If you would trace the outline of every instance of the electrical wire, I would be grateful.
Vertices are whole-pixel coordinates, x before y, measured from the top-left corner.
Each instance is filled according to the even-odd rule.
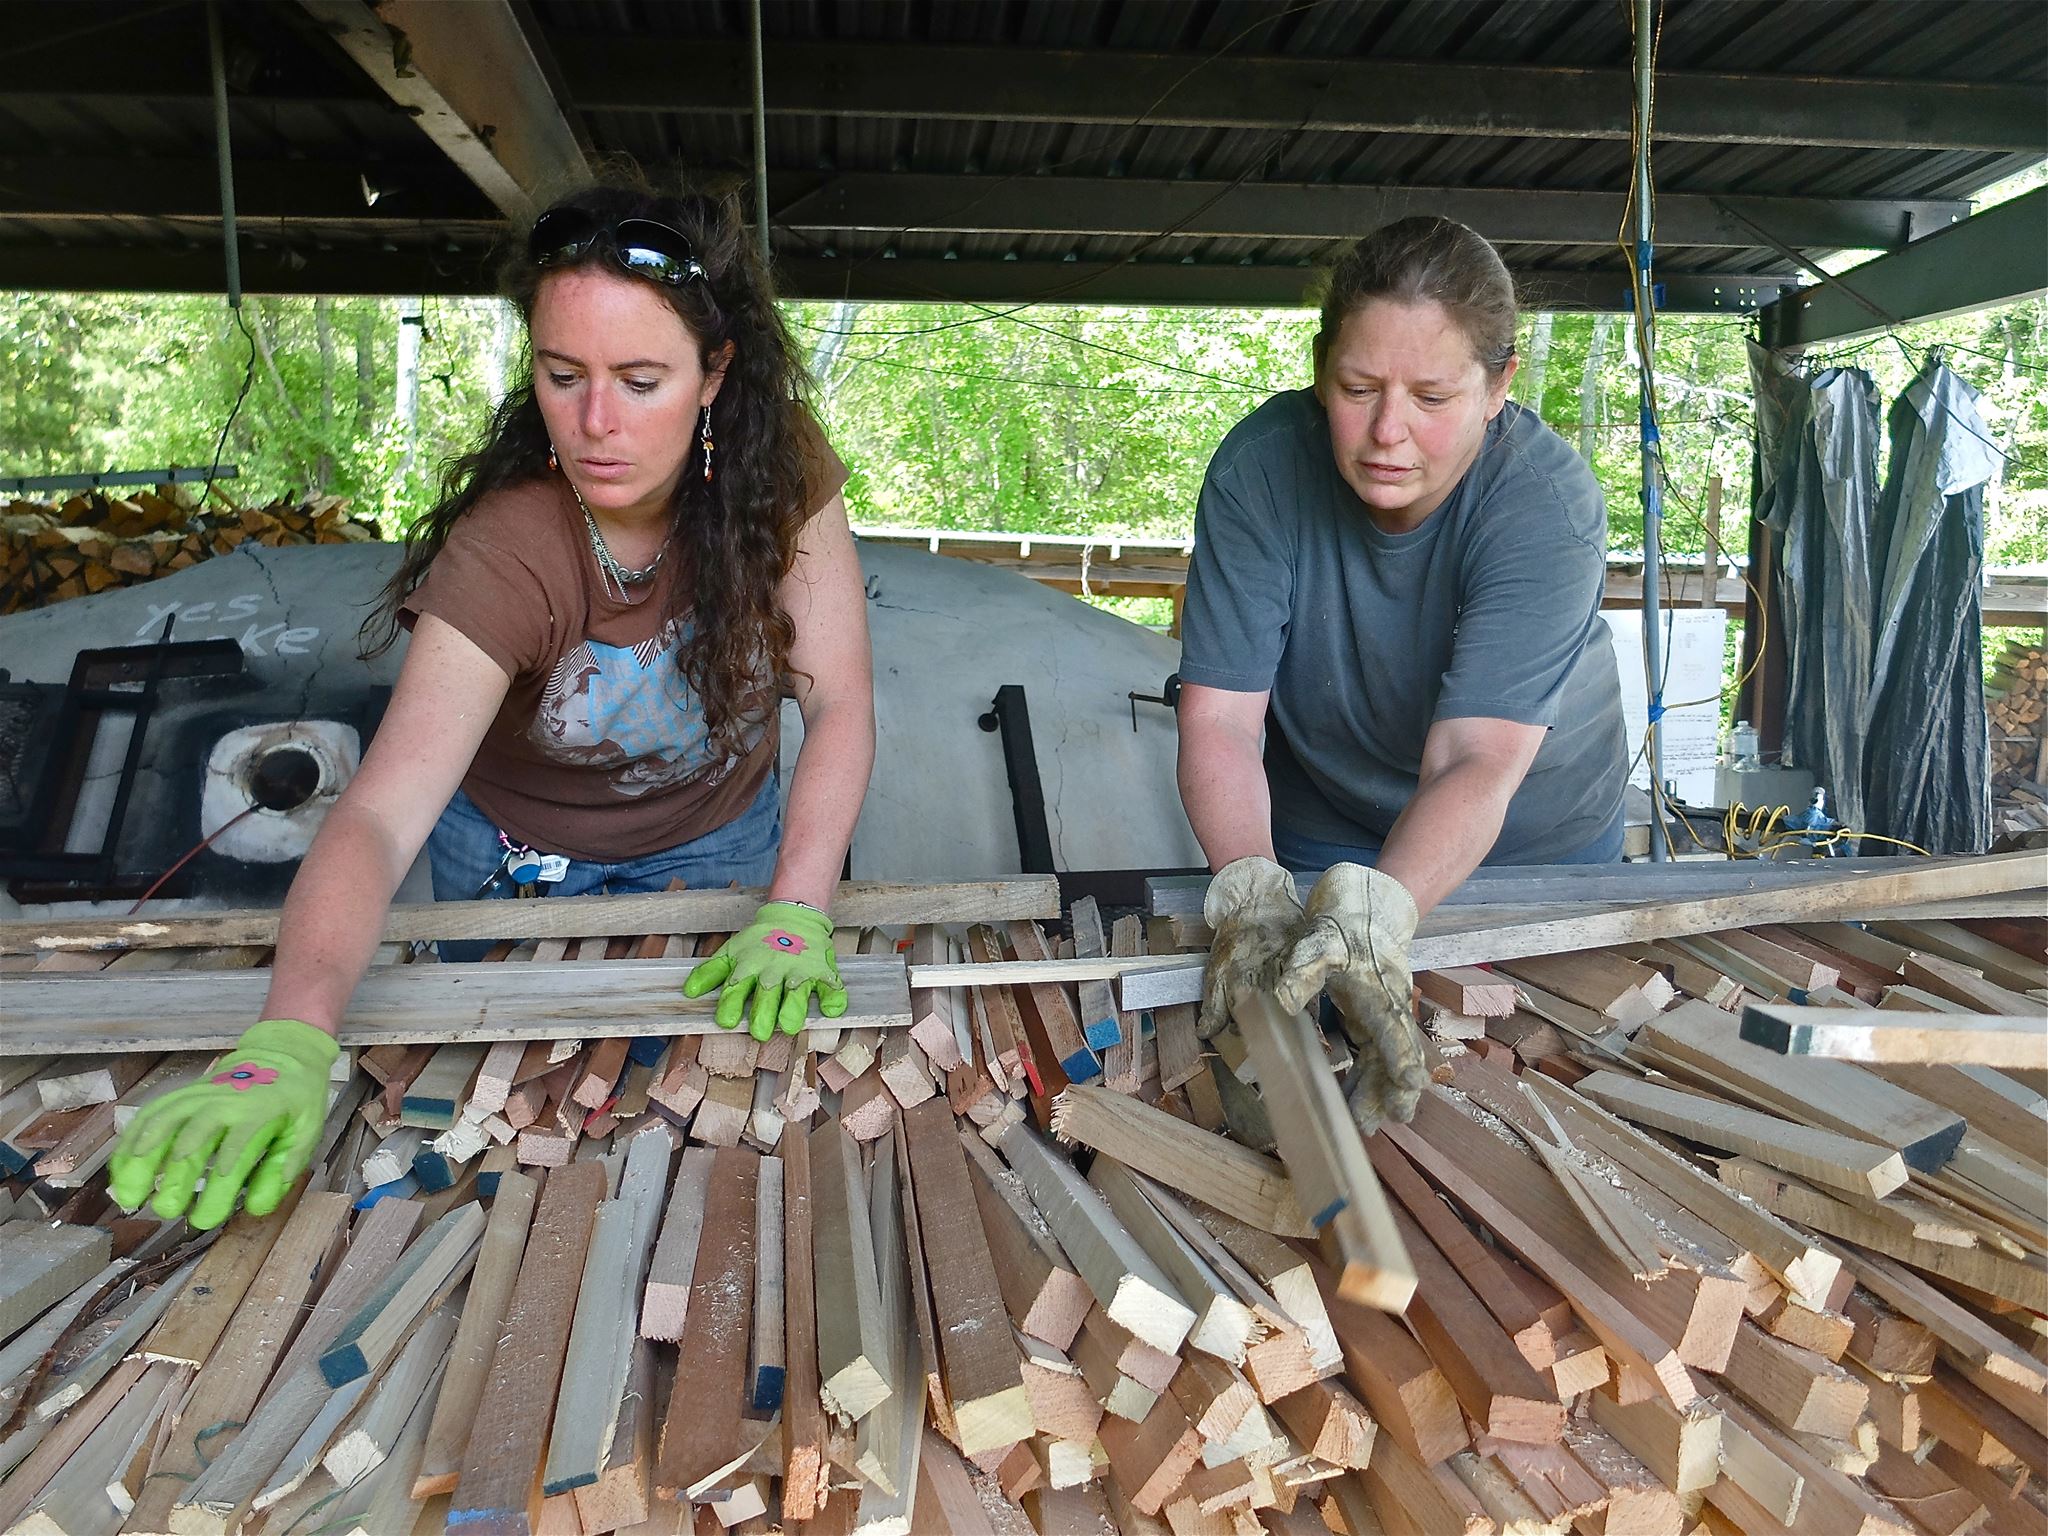
[[[231,306],[235,321],[247,343],[247,355],[243,381],[216,439],[206,479],[199,498],[201,505],[212,492],[229,433],[251,389],[255,372],[257,352],[255,338],[239,305]]]
[[[144,893],[128,911],[127,916],[133,916],[140,912],[143,906],[190,861],[213,844],[215,840],[246,818],[260,809],[259,805],[252,803],[206,836],[175,861]]]

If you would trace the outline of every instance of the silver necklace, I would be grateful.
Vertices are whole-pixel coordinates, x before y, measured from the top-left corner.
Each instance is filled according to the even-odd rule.
[[[636,570],[622,567],[611,553],[591,512],[577,488],[570,482],[572,493],[584,516],[590,546],[601,571],[616,587],[622,601],[627,598],[626,585],[643,583],[654,578],[666,554],[665,543],[646,567]]]

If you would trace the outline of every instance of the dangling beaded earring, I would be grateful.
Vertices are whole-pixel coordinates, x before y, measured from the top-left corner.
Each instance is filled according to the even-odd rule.
[[[552,472],[559,472],[559,463],[556,451],[551,444],[546,459],[548,469]]]
[[[708,484],[712,482],[714,477],[713,460],[715,446],[712,433],[711,409],[708,405],[703,408],[700,429],[700,441],[704,481]]]

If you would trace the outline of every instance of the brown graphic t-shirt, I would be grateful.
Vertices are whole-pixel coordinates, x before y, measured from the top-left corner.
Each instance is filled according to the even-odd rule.
[[[678,644],[688,633],[689,617],[664,623],[677,562],[666,559],[653,581],[628,587],[625,599],[601,576],[579,508],[565,477],[548,474],[489,495],[456,523],[421,584],[400,606],[401,623],[429,613],[455,627],[507,671],[512,684],[462,783],[480,810],[509,836],[545,852],[606,863],[661,851],[694,840],[734,819],[752,804],[775,763],[779,734],[774,714],[747,735],[738,753],[713,754],[700,700],[677,667]],[[811,450],[805,497],[816,510],[842,490],[848,471],[808,419]]]

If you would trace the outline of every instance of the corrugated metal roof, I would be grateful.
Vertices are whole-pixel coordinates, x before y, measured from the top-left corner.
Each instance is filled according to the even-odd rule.
[[[1629,180],[1629,150],[1623,139],[1461,132],[1326,132],[1283,121],[1295,104],[1274,103],[1275,123],[1251,128],[1152,121],[1150,102],[1132,99],[1127,122],[974,120],[917,112],[776,110],[767,129],[772,203],[824,176],[865,173],[1259,185],[1619,192]],[[0,282],[67,270],[55,251],[98,253],[67,265],[83,281],[132,272],[148,281],[148,251],[189,255],[219,241],[203,210],[169,206],[147,175],[159,161],[196,165],[213,151],[201,10],[85,0],[65,7],[11,8],[24,36],[0,43]],[[860,43],[897,49],[912,80],[923,48],[1003,48],[1034,69],[1050,50],[1185,57],[1188,74],[1222,80],[1262,59],[1626,70],[1631,55],[1626,6],[1609,0],[937,0],[764,0],[768,44]],[[374,208],[273,209],[244,230],[273,254],[272,277],[299,252],[307,281],[328,280],[321,253],[439,254],[421,281],[475,272],[493,232],[490,206],[452,175],[440,152],[295,5],[229,5],[232,124],[238,162],[359,172],[383,192]],[[1805,77],[2036,86],[2048,79],[2048,10],[2033,0],[1665,0],[1659,37],[1659,71],[1785,76],[1788,95],[1805,89]],[[727,49],[746,36],[747,0],[533,0],[540,44],[631,65],[649,50],[676,48],[675,109],[567,102],[595,150],[629,154],[651,169],[748,173],[754,130],[744,110],[687,110],[718,99],[689,69],[690,44]],[[966,201],[988,197],[986,182],[920,210],[915,234],[810,227],[777,229],[777,253],[824,273],[832,263],[943,258],[965,263],[1124,263],[1123,292],[1165,268],[1284,268],[1311,264],[1356,229],[1332,228],[1321,238],[948,229]],[[1656,147],[1657,184],[1664,194],[1894,201],[1961,198],[2039,157],[2027,148],[1872,148],[1663,140]],[[1791,278],[1799,269],[1761,241],[1752,246],[1668,246],[1657,253],[1662,272]],[[1512,264],[1546,273],[1621,273],[1622,255],[1602,236],[1503,246]],[[62,183],[65,164],[140,161],[137,178],[111,178],[104,199]],[[356,268],[361,284],[408,276],[397,260]],[[159,271],[204,275],[193,262]]]

